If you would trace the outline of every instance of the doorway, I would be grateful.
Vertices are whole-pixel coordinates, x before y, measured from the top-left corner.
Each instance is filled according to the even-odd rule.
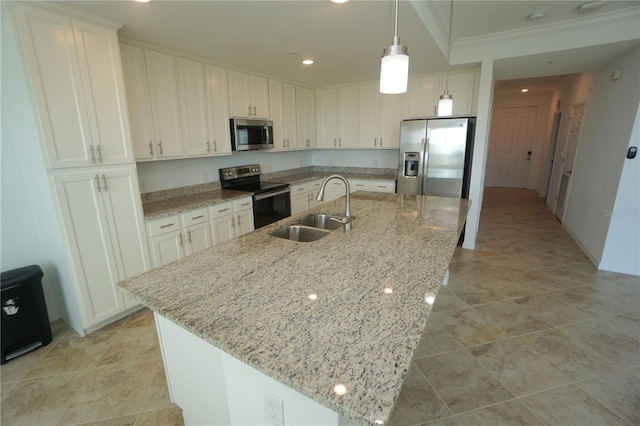
[[[556,199],[556,205],[554,211],[555,215],[561,223],[564,217],[566,199],[570,189],[571,176],[575,160],[580,133],[583,115],[584,113],[585,103],[581,102],[573,106],[570,121],[570,126],[564,151],[562,151],[560,157],[562,162],[561,166],[562,170],[561,179]]]
[[[499,187],[522,188],[527,188],[529,183],[532,155],[538,119],[538,106],[527,106],[523,107],[501,107],[493,154],[493,161],[494,185]]]

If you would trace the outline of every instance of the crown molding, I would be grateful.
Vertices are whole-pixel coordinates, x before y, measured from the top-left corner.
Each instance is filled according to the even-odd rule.
[[[68,6],[59,4],[51,0],[45,0],[31,1],[19,0],[12,3],[17,4],[23,4],[38,7],[63,14],[72,18],[80,19],[86,21],[96,24],[109,27],[117,30],[125,24],[119,22],[96,15],[81,11]]]

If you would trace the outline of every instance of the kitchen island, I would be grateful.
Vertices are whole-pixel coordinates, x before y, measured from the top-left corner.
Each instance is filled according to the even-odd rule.
[[[278,401],[284,401],[284,424],[380,424],[386,422],[399,395],[410,364],[464,224],[469,205],[467,200],[410,195],[356,192],[351,197],[353,220],[350,231],[339,229],[314,242],[304,243],[273,237],[269,233],[312,212],[344,213],[344,197],[329,203],[120,283],[123,289],[155,312],[172,399],[184,410],[186,423],[266,423],[264,409],[265,390],[279,411]]]

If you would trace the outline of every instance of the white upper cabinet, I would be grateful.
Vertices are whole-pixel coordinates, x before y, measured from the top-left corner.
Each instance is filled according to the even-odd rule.
[[[133,160],[120,54],[116,30],[66,16],[17,1],[14,6],[20,36],[32,84],[39,120],[43,133],[49,167],[58,168],[127,163]]]
[[[296,148],[300,145],[297,141],[297,126],[298,112],[296,96],[296,88],[294,85],[287,83],[283,83],[282,94],[283,92],[283,127],[284,133],[283,137],[286,142],[287,149],[292,149]],[[300,108],[304,108],[303,104]]]
[[[281,81],[269,79],[269,93],[270,105],[271,119],[273,122],[273,129],[274,149],[282,150],[287,148],[287,144],[284,129],[284,109],[283,88],[283,84]]]
[[[453,115],[473,115],[475,109],[474,104],[475,82],[475,73],[466,73],[464,74],[454,74],[449,76],[449,91],[453,98]],[[442,80],[442,90],[444,90],[445,78],[443,75]]]
[[[209,111],[209,135],[212,140],[211,154],[231,154],[231,145],[229,119],[229,111],[228,102],[229,96],[228,91],[227,70],[206,64],[205,66],[206,86],[208,95],[207,99]]]
[[[145,57],[151,108],[156,144],[156,157],[178,157],[184,154],[181,126],[181,121],[177,85],[175,60],[173,56],[166,54],[145,49]]]
[[[359,87],[359,138],[358,147],[370,149],[391,149],[398,148],[399,144],[399,136],[401,116],[402,99],[402,95],[394,95],[380,94],[378,84],[374,83],[363,85]]]
[[[408,101],[408,111],[404,114],[406,118],[417,118],[432,117],[436,115],[436,108],[440,93],[439,81],[441,76],[439,75],[432,75],[413,77],[409,79],[408,95],[404,98]]]
[[[231,70],[228,71],[230,100],[230,108],[231,116],[235,117],[258,118],[266,119],[270,118],[269,103],[269,91],[268,80],[265,78]]]
[[[321,90],[317,92],[318,99],[317,103],[318,107],[318,142],[317,146],[320,148],[354,148],[357,146],[358,112],[358,86],[354,86],[335,89],[329,89]]]
[[[121,44],[120,46],[130,122],[131,132],[131,140],[136,160],[143,159],[150,159],[154,158],[157,151],[154,142],[153,125],[149,100],[148,93],[145,63],[143,49],[137,46],[126,44]]]
[[[292,130],[290,134],[293,139],[297,136],[297,146],[300,148],[311,148],[316,147],[316,102],[315,93],[312,89],[296,86],[295,89],[295,117],[295,122],[290,124]],[[285,100],[287,99],[285,89]],[[285,107],[287,105],[285,101]]]

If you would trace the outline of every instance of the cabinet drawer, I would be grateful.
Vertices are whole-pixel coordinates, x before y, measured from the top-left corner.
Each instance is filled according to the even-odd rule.
[[[210,219],[214,219],[233,214],[233,202],[224,202],[226,203],[221,203],[210,207]]]
[[[183,227],[187,227],[193,225],[209,221],[209,213],[207,207],[196,210],[187,212],[180,215]]]
[[[248,198],[244,198],[237,200],[233,201],[234,208],[236,212],[253,208],[253,201],[251,197],[246,197]]]
[[[374,181],[372,187],[372,191],[375,192],[391,193],[395,193],[395,181]]]
[[[355,179],[348,181],[350,182],[350,186],[351,192],[354,192],[359,190],[368,191],[372,191],[372,182],[367,180]]]
[[[182,229],[181,228],[178,214],[176,215],[161,219],[159,219],[147,222],[149,234],[148,236],[151,237]]]
[[[305,184],[301,184],[293,185],[291,187],[291,197],[295,196],[299,194],[307,193],[309,189],[309,184],[307,183],[303,183]]]

